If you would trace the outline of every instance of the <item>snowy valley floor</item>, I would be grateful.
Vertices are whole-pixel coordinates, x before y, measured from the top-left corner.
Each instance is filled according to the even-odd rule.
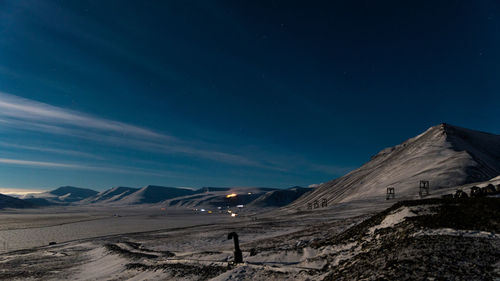
[[[480,198],[482,199],[454,200],[431,199],[406,201],[397,203],[384,201],[340,204],[329,209],[296,213],[275,212],[263,215],[214,220],[205,219],[206,223],[140,233],[111,235],[89,239],[81,239],[54,245],[9,252],[0,255],[0,280],[29,279],[58,280],[297,280],[500,280],[500,234],[500,206],[500,198]],[[233,242],[227,239],[227,234],[234,231],[239,234],[244,263],[233,266]]]

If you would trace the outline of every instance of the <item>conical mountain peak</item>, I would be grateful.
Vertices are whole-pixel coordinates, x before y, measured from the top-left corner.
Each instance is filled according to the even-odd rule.
[[[379,198],[384,196],[388,186],[395,186],[399,196],[410,196],[418,194],[418,185],[420,180],[428,180],[431,184],[431,189],[437,189],[456,186],[467,183],[488,180],[500,174],[500,136],[493,134],[467,129],[444,123],[432,127],[415,137],[409,139],[398,145],[384,149],[374,156],[364,165],[344,176],[321,185],[311,193],[291,204],[296,207],[303,206],[312,201],[326,199],[330,202],[345,202],[351,200],[374,197]]]

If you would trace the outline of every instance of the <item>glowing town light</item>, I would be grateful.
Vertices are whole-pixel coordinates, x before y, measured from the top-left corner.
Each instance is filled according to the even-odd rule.
[[[231,215],[232,217],[236,217],[238,215],[236,213],[232,213]]]
[[[226,198],[230,198],[235,197],[238,195],[234,193],[227,195]]]

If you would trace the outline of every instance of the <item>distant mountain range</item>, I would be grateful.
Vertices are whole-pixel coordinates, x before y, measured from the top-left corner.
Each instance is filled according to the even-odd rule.
[[[110,203],[118,201],[130,195],[139,190],[139,188],[125,187],[115,187],[113,188],[112,188],[89,197],[81,201],[81,203]]]
[[[90,189],[68,186],[63,186],[51,191],[40,193],[32,193],[21,196],[20,198],[36,206],[61,205],[63,205],[83,200],[92,196],[95,196],[98,192]]]
[[[215,188],[211,187],[209,188],[204,188],[197,190],[191,195],[175,198],[162,202],[162,205],[169,207],[186,207],[190,208],[209,207],[224,207],[229,206],[233,207],[239,205],[247,205],[265,195],[273,192],[279,189],[271,188],[258,187],[236,188]]]
[[[328,204],[355,200],[385,197],[387,187],[394,187],[398,197],[418,195],[420,180],[430,181],[430,191],[469,183],[487,181],[500,175],[500,136],[445,124],[441,124],[430,128],[425,132],[398,145],[382,150],[361,167],[344,176],[313,188],[294,187],[287,189],[264,188],[204,187],[196,190],[181,188],[149,185],[142,188],[117,187],[101,192],[83,188],[64,186],[48,192],[28,194],[19,198],[3,195],[0,199],[0,208],[23,208],[37,206],[79,204],[131,205],[142,204],[156,204],[167,207],[195,208],[205,206],[228,206],[245,205],[256,208],[279,207],[285,206],[296,209],[303,209],[311,203],[326,200]]]
[[[420,180],[429,180],[431,190],[457,186],[474,182],[486,181],[500,175],[500,136],[472,130],[446,124],[441,124],[430,128],[423,133],[400,144],[383,150],[374,156],[366,164],[342,177],[320,185],[315,190],[292,203],[291,208],[304,208],[310,203],[326,199],[329,204],[354,200],[384,197],[388,187],[395,187],[396,196],[418,196]]]
[[[193,194],[195,192],[192,190],[183,188],[167,187],[148,185],[114,202],[121,204],[148,204],[157,203],[169,199],[182,196]]]
[[[311,188],[294,187],[290,189],[281,190],[276,188],[258,187],[204,187],[196,190],[183,188],[148,185],[142,188],[124,187],[115,187],[105,191],[99,192],[90,189],[67,186],[61,187],[51,191],[40,193],[33,193],[24,195],[19,198],[3,195],[5,199],[0,202],[0,208],[21,208],[66,205],[97,205],[122,206],[144,204],[157,204],[167,207],[206,207],[229,206],[246,205],[255,202],[254,206],[259,208],[268,207],[276,207],[286,205],[299,197]]]
[[[313,190],[312,188],[308,188],[300,187],[296,186],[291,188],[274,190],[266,193],[264,195],[260,196],[249,204],[250,207],[261,207],[259,208],[268,207],[282,207],[287,205],[291,203],[299,198],[303,195]]]
[[[9,208],[28,208],[33,207],[33,204],[24,200],[10,196],[6,195],[0,194],[0,209]]]

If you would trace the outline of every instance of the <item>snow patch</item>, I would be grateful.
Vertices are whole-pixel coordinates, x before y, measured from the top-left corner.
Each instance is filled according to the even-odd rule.
[[[127,260],[117,255],[110,255],[108,251],[103,247],[99,247],[92,250],[88,253],[88,257],[91,262],[84,265],[79,269],[80,273],[75,276],[72,276],[71,280],[100,280],[107,279],[111,277],[116,276],[125,271],[125,266],[128,262]]]
[[[369,229],[369,234],[373,234],[376,230],[385,228],[392,227],[406,220],[406,218],[411,217],[423,215],[428,215],[435,213],[430,210],[437,205],[426,205],[422,206],[401,207],[387,215],[382,222],[378,225],[374,226]]]
[[[481,238],[500,239],[500,234],[496,234],[492,232],[483,231],[469,230],[460,230],[448,228],[442,228],[438,229],[429,229],[421,230],[413,234],[412,237],[430,235],[428,236],[435,235],[442,235],[457,236],[466,237]]]

